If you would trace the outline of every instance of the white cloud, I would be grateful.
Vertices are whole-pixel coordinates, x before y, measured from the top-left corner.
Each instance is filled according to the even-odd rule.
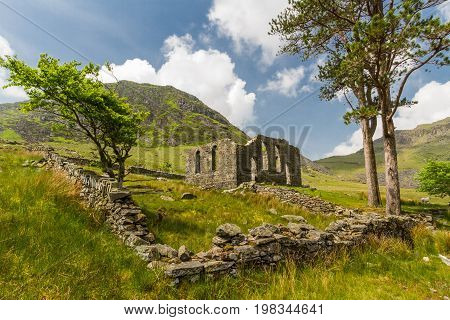
[[[450,1],[445,1],[445,2],[438,6],[438,11],[440,16],[446,21],[450,21]]]
[[[300,81],[304,78],[305,74],[305,69],[302,65],[300,67],[288,69],[284,69],[276,73],[274,79],[270,80],[263,86],[258,89],[261,91],[274,91],[279,93],[288,97],[296,97],[300,91],[299,87]]]
[[[9,102],[26,99],[27,97],[26,93],[24,92],[22,88],[18,87],[11,87],[4,89],[3,88],[4,85],[7,84],[8,75],[8,71],[3,68],[0,68],[0,103]],[[14,54],[14,52],[9,43],[4,37],[0,36],[0,57],[5,57],[6,55],[10,56]]]
[[[431,81],[418,90],[412,100],[418,102],[418,103],[410,108],[399,108],[394,119],[395,124],[397,129],[412,129],[421,124],[434,122],[450,116],[450,81],[441,84],[441,83],[435,81]]]
[[[425,85],[417,91],[412,100],[418,103],[410,108],[400,108],[394,118],[394,122],[397,130],[407,130],[412,129],[421,124],[430,123],[449,117],[450,117],[450,81],[443,84],[433,81]],[[362,134],[359,128],[349,137],[347,141],[341,143],[334,148],[333,151],[325,155],[325,157],[347,155],[356,152],[362,148]],[[382,137],[381,130],[381,124],[379,121],[374,137],[374,139]]]
[[[260,48],[262,52],[261,62],[266,65],[270,65],[274,61],[280,45],[280,41],[277,35],[267,35],[270,29],[269,22],[279,14],[288,4],[288,0],[214,0],[211,8],[208,14],[209,21],[218,28],[219,34],[231,38],[237,52],[241,52],[244,50],[248,50],[252,51],[256,48]]]
[[[136,58],[134,59],[125,61],[123,65],[110,64],[114,71],[114,76],[109,72],[104,65],[101,70],[100,79],[104,82],[115,82],[115,78],[122,80],[126,79],[127,80],[136,82],[141,83],[156,83],[156,72],[152,65],[148,61]]]
[[[254,106],[256,98],[255,93],[248,93],[245,89],[246,83],[234,73],[234,64],[226,53],[211,49],[194,51],[194,42],[189,34],[181,37],[175,36],[168,37],[164,44],[165,62],[157,72],[148,61],[139,59],[127,60],[123,65],[113,65],[114,75],[120,80],[130,80],[138,82],[147,82],[162,85],[171,85],[196,96],[212,108],[224,115],[229,121],[238,126],[243,126],[254,119]],[[103,81],[108,82],[115,80],[106,73],[104,68],[102,74]]]
[[[5,57],[3,56],[9,55],[10,56],[14,54],[14,52],[11,47],[9,43],[4,37],[0,36],[0,57]]]

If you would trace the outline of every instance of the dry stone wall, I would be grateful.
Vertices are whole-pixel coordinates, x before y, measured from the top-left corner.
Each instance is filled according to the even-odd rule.
[[[411,232],[413,227],[421,223],[431,224],[430,216],[386,216],[375,214],[362,214],[352,213],[351,217],[344,218],[329,225],[325,231],[318,230],[299,217],[296,223],[290,222],[286,225],[263,224],[250,230],[248,234],[244,234],[238,226],[231,224],[224,224],[218,227],[209,250],[195,254],[182,246],[177,250],[165,244],[155,243],[155,237],[148,229],[145,215],[132,199],[130,193],[125,190],[117,190],[114,181],[108,178],[98,176],[66,161],[63,157],[48,151],[45,156],[48,167],[65,173],[76,183],[81,184],[81,197],[92,207],[105,212],[107,222],[113,231],[142,259],[147,262],[149,268],[164,268],[166,275],[174,279],[175,284],[185,277],[193,281],[203,275],[212,276],[224,274],[235,274],[238,269],[258,265],[275,265],[282,260],[291,259],[299,263],[311,262],[336,250],[353,247],[364,243],[372,236],[383,236],[400,238],[412,244]],[[251,188],[257,192],[268,193],[282,197],[278,190],[287,190],[252,185]],[[289,190],[286,197],[292,200],[293,195]]]
[[[261,194],[275,197],[281,200],[282,202],[297,205],[311,212],[326,214],[333,214],[345,216],[350,216],[358,212],[358,210],[353,210],[342,207],[328,201],[326,201],[320,198],[301,193],[293,189],[271,187],[252,183],[244,183],[239,187],[249,191]],[[233,189],[228,192],[234,191]]]
[[[396,237],[404,240],[412,245],[412,239],[411,232],[413,227],[423,222],[422,218],[415,219],[409,216],[384,216],[376,214],[355,214],[354,216],[331,223],[325,231],[321,231],[306,223],[289,223],[285,225],[264,224],[250,230],[248,234],[243,234],[238,226],[231,224],[225,224],[218,227],[213,242],[212,248],[205,252],[200,252],[193,256],[190,261],[165,265],[167,275],[178,280],[185,277],[194,278],[202,274],[213,276],[219,274],[234,274],[238,268],[243,268],[250,265],[276,265],[280,260],[291,259],[299,263],[309,263],[334,251],[351,248],[365,243],[372,236]]]
[[[80,184],[81,188],[80,196],[88,203],[90,207],[103,211],[106,216],[106,222],[110,225],[112,230],[122,239],[129,242],[144,244],[150,244],[154,242],[154,235],[148,229],[145,215],[139,207],[134,202],[131,197],[131,193],[125,190],[117,190],[116,183],[113,179],[99,176],[93,172],[85,170],[71,163],[67,162],[65,158],[51,152],[46,152],[45,157],[48,167],[63,172],[73,181]]]

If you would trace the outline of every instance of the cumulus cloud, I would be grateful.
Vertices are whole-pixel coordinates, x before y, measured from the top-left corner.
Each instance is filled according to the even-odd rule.
[[[115,82],[116,80],[114,77],[121,80],[127,80],[136,82],[141,83],[152,83],[156,82],[156,72],[152,65],[148,61],[136,58],[134,59],[125,61],[123,65],[110,64],[114,71],[112,75],[105,66],[102,67],[100,75],[100,80],[106,83],[111,82]]]
[[[435,81],[431,81],[418,90],[412,100],[418,103],[410,108],[400,108],[397,112],[397,114],[394,119],[396,128],[401,129],[412,129],[421,124],[434,122],[450,116],[450,81],[444,83],[440,83]]]
[[[299,89],[300,82],[304,78],[305,74],[305,68],[302,66],[296,68],[284,69],[280,71],[275,74],[274,79],[270,80],[263,86],[258,89],[261,91],[274,91],[279,93],[288,97],[296,97],[301,89]],[[308,88],[306,85],[304,88]]]
[[[8,76],[8,71],[0,67],[0,103],[9,102],[26,99],[27,97],[26,93],[24,92],[22,88],[18,87],[10,87],[3,90],[3,86],[7,83]],[[14,54],[14,52],[9,43],[4,37],[0,36],[0,57],[5,57],[6,55],[10,56]]]
[[[281,12],[288,4],[288,0],[223,0],[214,0],[211,8],[208,14],[208,18],[211,23],[216,26],[220,35],[231,38],[237,52],[241,52],[244,50],[253,50],[257,48],[261,49],[262,55],[261,60],[263,64],[269,65],[274,61],[280,45],[280,41],[277,36],[273,36],[267,35],[270,29],[269,22]]]
[[[410,108],[400,108],[394,118],[394,122],[397,130],[410,130],[421,124],[430,123],[449,117],[450,117],[450,81],[443,83],[432,81],[425,85],[417,91],[412,100],[418,102]],[[356,152],[362,148],[362,131],[358,129],[345,141],[336,146],[333,151],[325,155],[325,157],[347,155]],[[374,135],[374,139],[380,138],[382,135],[380,122]]]
[[[195,43],[190,35],[180,37],[175,35],[166,39],[163,49],[165,53],[165,61],[158,71],[147,61],[139,59],[127,60],[123,65],[112,65],[114,75],[120,80],[130,80],[138,82],[147,82],[162,85],[171,85],[196,96],[209,106],[222,114],[232,123],[241,127],[254,119],[254,106],[256,98],[255,93],[248,93],[245,88],[246,82],[239,78],[234,71],[235,65],[227,54],[214,49],[202,50],[194,50]],[[114,78],[109,75],[103,67],[101,75],[104,82],[113,82]]]

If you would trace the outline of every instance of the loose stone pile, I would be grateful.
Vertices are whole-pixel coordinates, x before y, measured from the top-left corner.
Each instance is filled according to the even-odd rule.
[[[260,185],[253,183],[246,183],[241,185],[243,189],[257,193],[273,196],[281,200],[282,202],[289,203],[300,206],[308,211],[325,214],[333,214],[346,216],[350,216],[358,212],[357,211],[344,208],[324,200],[320,198],[297,192],[296,190],[284,188],[277,188]]]
[[[156,238],[147,228],[146,216],[132,200],[130,192],[116,189],[115,183],[112,179],[99,176],[69,163],[55,153],[47,152],[45,158],[48,167],[65,172],[74,181],[82,185],[81,196],[92,207],[106,212],[106,220],[112,230],[148,264],[148,268],[164,268],[167,276],[174,278],[175,284],[184,277],[193,281],[198,279],[201,275],[214,276],[222,274],[235,274],[237,269],[252,265],[275,265],[280,261],[288,258],[300,263],[310,262],[335,250],[350,248],[364,243],[372,236],[380,237],[384,236],[400,238],[411,243],[411,229],[419,223],[431,224],[431,216],[386,216],[375,214],[359,214],[352,212],[350,216],[330,224],[325,231],[318,230],[300,216],[283,216],[289,221],[287,225],[279,225],[264,224],[249,230],[249,234],[244,234],[238,226],[229,223],[219,226],[212,241],[212,247],[207,251],[194,254],[183,245],[177,250],[167,245],[154,243]],[[292,190],[273,188],[255,185],[249,186],[256,192],[271,194],[301,205],[302,201],[300,194]],[[336,212],[336,206],[332,210],[328,203],[322,207],[331,209],[325,212]]]

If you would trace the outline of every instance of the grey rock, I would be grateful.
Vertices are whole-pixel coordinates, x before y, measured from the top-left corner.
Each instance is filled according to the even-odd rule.
[[[133,234],[131,234],[127,239],[125,242],[126,245],[130,247],[133,247],[145,245],[149,245],[151,244],[147,241]]]
[[[249,231],[252,236],[256,238],[268,238],[273,236],[275,232],[276,233],[279,232],[279,228],[273,225],[269,224],[264,224],[262,225],[252,229]]]
[[[242,233],[241,229],[236,225],[228,223],[218,226],[216,230],[216,234],[217,236],[222,238],[229,239],[234,237]]]
[[[209,261],[204,263],[205,272],[207,273],[211,273],[222,272],[227,270],[231,268],[235,265],[235,262],[231,261],[226,262],[224,261]]]
[[[178,251],[167,245],[163,244],[155,244],[150,246],[156,249],[161,256],[169,258],[174,258],[178,257]]]
[[[129,198],[131,195],[132,194],[128,191],[111,191],[109,194],[109,198],[111,201],[115,201],[120,199]]]
[[[259,246],[267,244],[275,241],[277,239],[273,238],[261,238],[254,240],[255,246]]]
[[[153,233],[149,232],[148,233],[142,236],[142,238],[150,243],[154,243],[155,239],[155,237]]]
[[[298,235],[308,232],[310,230],[314,230],[314,227],[308,224],[300,223],[294,223],[290,222],[292,223],[288,223],[287,227],[293,234]]]
[[[188,261],[192,258],[190,257],[194,254],[191,251],[186,248],[186,246],[182,245],[178,250],[178,257],[181,261],[186,262],[184,261]]]
[[[249,245],[245,245],[243,246],[239,246],[235,247],[235,251],[243,261],[247,261],[252,260],[259,257],[260,253],[259,252],[255,247]]]
[[[204,270],[204,265],[201,263],[197,261],[191,261],[187,262],[183,262],[179,264],[177,264],[171,265],[166,268],[165,274],[171,277],[177,278],[182,277],[194,275],[202,273]]]
[[[159,260],[160,258],[160,254],[158,250],[153,246],[146,245],[143,245],[135,247],[135,249],[139,257],[140,257],[144,260],[150,262],[150,261]]]
[[[290,222],[297,222],[306,223],[306,219],[305,218],[301,216],[291,215],[283,215],[282,218]]]
[[[270,210],[269,208],[269,213],[273,214],[274,215],[278,215],[278,213],[276,209],[275,208],[271,208]]]
[[[181,197],[182,200],[189,200],[197,198],[197,196],[191,193],[183,193]]]
[[[229,239],[225,239],[221,237],[215,236],[214,238],[213,236],[212,243],[215,245],[219,247],[222,247],[226,245],[227,244],[231,243]]]

